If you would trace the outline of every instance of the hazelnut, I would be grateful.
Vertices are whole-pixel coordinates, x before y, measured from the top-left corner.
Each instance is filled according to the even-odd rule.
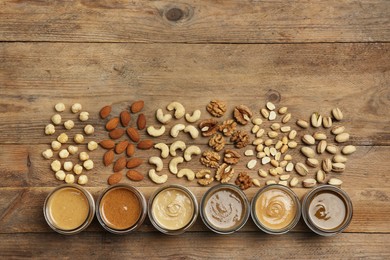
[[[58,125],[60,124],[62,119],[60,115],[58,114],[53,115],[51,118],[51,122],[52,120],[53,124]]]
[[[74,183],[75,179],[74,175],[69,173],[67,174],[66,174],[65,178],[65,182],[69,184]]]
[[[55,110],[58,112],[63,112],[65,109],[65,105],[62,103],[57,103],[55,106]]]
[[[85,134],[90,135],[94,133],[94,127],[91,125],[89,124],[85,126],[84,129]]]
[[[54,151],[56,151],[60,149],[61,147],[61,143],[55,140],[53,142],[52,140],[51,146]]]
[[[96,150],[98,146],[97,142],[93,141],[91,141],[87,144],[89,145],[87,146],[89,151],[91,151]]]
[[[79,154],[79,158],[81,161],[85,161],[89,159],[89,156],[87,152],[82,152]]]
[[[81,111],[82,108],[81,104],[77,103],[76,103],[72,105],[71,110],[73,113],[77,113]]]
[[[65,171],[71,171],[73,168],[73,163],[69,161],[65,162],[64,161],[63,167]]]
[[[62,181],[64,180],[66,175],[64,171],[60,170],[56,172],[55,175],[56,179]]]
[[[48,124],[47,126],[46,124],[45,130],[45,134],[47,135],[51,135],[55,133],[55,128],[53,124]]]
[[[71,120],[66,120],[68,121],[64,122],[64,127],[68,130],[72,129],[74,126],[74,122]]]
[[[55,172],[59,171],[61,168],[61,162],[58,160],[54,160],[51,164],[51,169]]]
[[[89,113],[84,111],[85,112],[81,112],[79,116],[79,120],[82,121],[87,121],[89,118]]]
[[[65,144],[68,140],[68,137],[66,133],[62,133],[57,137],[57,141],[63,144],[64,142]]]
[[[74,164],[73,171],[76,175],[80,175],[82,172],[83,171],[83,167],[81,165],[77,164],[75,166]]]
[[[74,154],[78,152],[78,147],[76,146],[71,145],[68,147],[68,151],[70,154]]]
[[[83,142],[84,140],[84,136],[81,134],[76,134],[74,137],[74,141],[75,143],[79,143],[79,144]]]
[[[45,150],[43,153],[42,151],[42,155],[45,159],[49,159],[53,157],[53,151],[50,149]]]
[[[85,175],[81,175],[78,179],[78,184],[83,185],[87,183],[88,181],[88,177]]]
[[[59,153],[59,157],[65,159],[63,158],[68,158],[69,154],[69,153],[66,149],[62,149]]]
[[[93,161],[89,159],[90,160],[86,160],[83,164],[83,165],[86,170],[90,170],[93,169],[94,165]]]

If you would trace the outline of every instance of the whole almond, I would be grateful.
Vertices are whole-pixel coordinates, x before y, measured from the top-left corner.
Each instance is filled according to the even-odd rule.
[[[110,165],[113,162],[114,158],[114,151],[112,150],[110,150],[106,152],[103,156],[103,162],[105,166],[106,166]]]
[[[110,105],[106,105],[108,106],[104,106],[100,111],[100,117],[103,119],[107,118],[110,114],[112,109]]]
[[[137,148],[144,150],[147,150],[153,147],[154,144],[152,140],[148,139],[140,141],[137,145]]]
[[[139,130],[143,130],[146,126],[146,118],[144,114],[142,113],[140,114],[139,115],[137,121],[137,126]]]
[[[130,169],[135,168],[142,164],[143,163],[142,159],[138,158],[132,158],[128,160],[127,163],[126,167]]]
[[[118,159],[117,160],[114,165],[113,168],[114,172],[118,172],[122,170],[126,167],[126,164],[127,162],[125,157],[122,157]]]
[[[121,181],[122,177],[122,173],[118,172],[111,174],[108,179],[108,183],[109,185],[113,185],[119,183]]]
[[[123,127],[127,127],[131,120],[131,116],[129,112],[125,110],[120,113],[120,120]]]
[[[110,119],[106,124],[105,126],[106,130],[110,131],[114,129],[118,126],[119,122],[119,118],[117,117],[113,117],[115,118]]]
[[[326,177],[325,173],[321,170],[318,170],[316,174],[316,179],[318,183],[324,183],[325,181],[325,177]]]
[[[303,180],[302,185],[303,183],[303,187],[308,188],[314,187],[317,183],[317,181],[316,180],[312,178],[308,178],[308,179]]]
[[[130,109],[132,113],[136,113],[140,112],[143,109],[144,105],[144,101],[142,100],[140,100],[135,102],[131,105]]]
[[[105,140],[104,140],[99,143],[101,147],[105,148],[106,149],[111,149],[115,147],[115,142],[112,140],[107,140],[109,139]]]
[[[132,156],[134,155],[135,151],[135,145],[131,143],[129,143],[127,147],[126,152],[127,156],[131,157]]]
[[[109,134],[110,138],[116,140],[114,139],[118,139],[123,136],[123,135],[125,131],[123,129],[117,128],[109,132]]]
[[[123,140],[125,141],[122,141],[116,145],[115,150],[116,153],[119,154],[120,154],[125,151],[128,145],[129,144],[127,140]]]
[[[126,131],[127,133],[127,134],[132,141],[137,142],[140,140],[140,136],[138,132],[135,128],[131,127],[129,127],[129,129],[128,127]]]
[[[130,180],[135,181],[139,181],[143,180],[144,176],[139,172],[135,170],[131,170],[127,171],[126,175]]]

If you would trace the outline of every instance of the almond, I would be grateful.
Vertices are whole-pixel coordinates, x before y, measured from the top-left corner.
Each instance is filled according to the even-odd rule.
[[[110,138],[116,140],[114,139],[118,139],[123,136],[123,135],[125,131],[123,129],[117,128],[113,130],[109,133]]]
[[[127,166],[126,164],[127,168],[131,169],[134,168],[135,168],[142,164],[143,163],[142,159],[138,158],[132,158],[127,161]]]
[[[127,127],[131,120],[131,116],[129,112],[127,111],[122,111],[120,114],[120,119],[122,126]]]
[[[143,140],[141,141],[137,144],[137,148],[144,150],[146,150],[152,148],[154,144],[152,140],[148,139],[147,140]]]
[[[131,143],[129,143],[127,147],[126,152],[127,156],[131,157],[132,156],[134,155],[135,151],[135,145]]]
[[[105,166],[107,166],[111,164],[113,162],[114,158],[114,151],[112,150],[110,150],[106,152],[103,157],[103,162]]]
[[[137,126],[139,130],[143,130],[145,128],[146,124],[146,118],[144,114],[142,113],[140,114],[139,115],[137,121]]]
[[[135,181],[139,181],[143,180],[144,176],[139,172],[134,170],[129,170],[126,175],[130,180]]]
[[[144,101],[142,100],[140,100],[135,102],[131,105],[130,109],[132,113],[137,113],[142,110],[144,106]]]
[[[122,178],[122,173],[120,172],[116,172],[109,176],[108,180],[108,184],[111,185],[112,185],[116,184],[120,182]]]
[[[125,151],[128,145],[128,141],[124,140],[125,141],[122,141],[116,145],[115,150],[116,153],[119,154],[120,154]]]
[[[109,105],[105,106],[100,110],[100,117],[103,119],[107,118],[111,112],[111,106]]]
[[[137,142],[140,140],[140,136],[138,132],[135,128],[130,127],[128,128],[127,129],[127,133],[129,137],[132,141]]]
[[[122,170],[126,167],[126,164],[127,162],[125,157],[122,157],[118,159],[115,163],[113,168],[114,172],[118,172]]]
[[[105,128],[109,131],[113,130],[114,129],[118,126],[119,120],[119,118],[115,117],[111,119],[106,123]]]
[[[115,147],[115,142],[111,140],[104,140],[99,143],[101,147],[105,148],[106,149],[111,149]]]

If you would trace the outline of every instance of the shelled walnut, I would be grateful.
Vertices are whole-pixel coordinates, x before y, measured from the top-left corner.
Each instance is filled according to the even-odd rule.
[[[224,157],[223,159],[225,163],[230,164],[236,164],[238,163],[240,158],[241,158],[240,154],[236,151],[231,149],[226,149],[224,153]]]
[[[199,124],[199,128],[203,136],[207,137],[212,135],[217,132],[219,128],[218,121],[214,119],[204,119],[206,120],[202,120]]]
[[[211,171],[207,169],[203,169],[196,173],[196,178],[199,179],[197,183],[203,186],[206,186],[210,184],[210,183],[214,181],[214,177],[211,176]]]
[[[220,181],[221,183],[225,183],[229,182],[229,181],[232,177],[234,173],[234,170],[231,165],[229,165],[225,163],[223,163],[223,164],[219,166],[216,172],[216,177],[215,175],[216,180]]]
[[[206,108],[209,113],[213,116],[218,117],[222,117],[226,111],[227,110],[226,105],[226,103],[222,101],[218,100],[212,100],[207,106]]]
[[[210,138],[209,143],[208,143],[210,147],[212,147],[216,152],[221,151],[224,147],[226,142],[224,138],[221,134],[216,133]]]
[[[237,179],[235,180],[235,184],[237,185],[243,190],[247,189],[252,186],[253,183],[252,180],[248,174],[244,172],[240,172],[238,175]]]
[[[238,105],[240,106],[236,106],[233,113],[234,117],[239,124],[246,125],[249,121],[250,123],[250,119],[253,115],[253,114],[249,108],[247,106],[243,105]]]
[[[219,154],[213,151],[206,151],[202,153],[202,157],[200,158],[200,162],[207,167],[216,168],[218,168],[220,159],[221,159]]]
[[[238,148],[242,148],[247,146],[250,142],[249,134],[247,132],[238,130],[240,131],[238,131],[234,132],[230,139],[230,141],[235,143],[235,146]]]
[[[220,130],[223,134],[224,135],[228,137],[232,135],[235,131],[237,126],[237,123],[232,119],[227,119],[229,120],[225,120],[219,127],[219,132]]]

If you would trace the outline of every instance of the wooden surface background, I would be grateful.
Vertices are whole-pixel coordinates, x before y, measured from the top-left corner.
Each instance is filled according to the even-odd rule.
[[[87,0],[65,1],[5,0],[0,3],[0,258],[120,258],[230,258],[239,259],[268,258],[390,258],[390,161],[390,0],[338,1],[271,1],[241,0],[213,1],[199,0],[159,1]],[[350,143],[358,146],[357,152],[349,157],[346,170],[340,178],[344,181],[343,187],[351,196],[354,206],[352,225],[342,234],[328,238],[316,236],[301,222],[288,235],[272,236],[260,232],[250,220],[242,230],[230,236],[217,235],[207,230],[200,220],[185,234],[174,237],[159,234],[147,220],[137,233],[117,237],[104,231],[95,220],[85,232],[69,237],[56,234],[47,226],[42,213],[43,202],[49,191],[61,183],[54,179],[48,163],[40,154],[52,140],[44,134],[44,126],[49,122],[55,102],[63,102],[68,106],[78,101],[90,112],[92,124],[96,126],[95,140],[101,140],[107,135],[97,114],[102,105],[112,104],[117,113],[134,101],[142,98],[146,103],[145,113],[150,124],[155,123],[154,111],[172,101],[181,101],[188,110],[202,109],[204,119],[207,115],[205,107],[212,97],[226,100],[230,112],[235,105],[246,104],[256,112],[270,100],[278,106],[288,106],[294,118],[308,118],[311,112],[318,111],[325,114],[333,107],[340,107],[345,115],[344,123],[352,137]],[[100,149],[90,154],[96,166],[89,176],[88,188],[96,197],[105,187],[110,170],[102,166],[101,157],[104,151]],[[207,189],[170,175],[169,181],[186,185],[200,198]],[[135,185],[148,196],[158,187],[146,179]],[[201,138],[194,141],[204,149],[208,140]],[[248,198],[252,198],[257,188],[246,190]],[[189,166],[196,170],[202,166],[194,160]],[[307,189],[297,188],[296,192],[302,197]],[[150,154],[139,151],[139,157],[146,159]],[[150,166],[144,164],[140,169],[145,173]],[[236,171],[246,168],[243,160]],[[161,141],[173,141],[162,136]],[[292,153],[298,159],[298,151]],[[75,130],[82,129],[78,123]]]

